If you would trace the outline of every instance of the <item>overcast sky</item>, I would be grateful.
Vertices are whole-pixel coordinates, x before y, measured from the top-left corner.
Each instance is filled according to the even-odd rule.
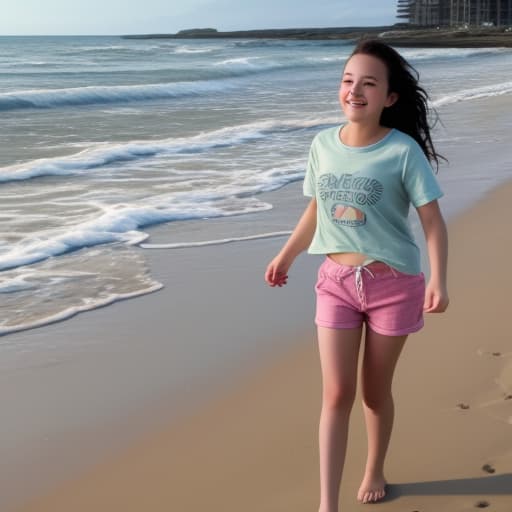
[[[387,25],[395,23],[397,0],[164,0],[1,0],[0,35],[55,35],[151,33],[172,33],[189,28],[216,28],[220,30],[301,27],[318,27]]]

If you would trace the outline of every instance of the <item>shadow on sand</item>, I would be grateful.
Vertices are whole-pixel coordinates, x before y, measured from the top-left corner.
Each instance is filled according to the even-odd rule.
[[[459,479],[411,483],[404,483],[390,484],[387,489],[386,502],[403,496],[426,495],[487,495],[505,495],[507,494],[512,495],[512,473],[507,474],[478,478]]]

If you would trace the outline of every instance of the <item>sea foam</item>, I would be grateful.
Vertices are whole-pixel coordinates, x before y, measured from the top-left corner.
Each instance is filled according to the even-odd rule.
[[[80,305],[70,307],[63,309],[57,313],[31,321],[10,325],[0,325],[0,336],[44,326],[54,323],[69,319],[78,314],[84,312],[107,306],[120,301],[125,300],[156,292],[164,287],[161,283],[154,282],[149,287],[131,293],[119,294],[114,293],[104,298],[86,301]]]
[[[237,242],[260,240],[264,239],[281,237],[290,235],[293,231],[281,231],[277,232],[274,232],[251,235],[240,237],[235,237],[219,239],[191,242],[161,244],[143,243],[139,246],[145,249],[173,249],[197,247],[202,247],[214,245],[220,245]]]
[[[512,81],[485,86],[475,87],[469,89],[465,89],[454,92],[433,101],[433,105],[436,107],[455,103],[463,101],[467,101],[489,97],[499,96],[512,93]]]
[[[252,141],[264,139],[278,133],[309,129],[316,129],[336,122],[336,118],[325,118],[323,119],[271,121],[262,121],[224,128],[181,138],[172,138],[149,142],[143,141],[135,141],[125,144],[99,144],[71,155],[67,156],[33,160],[25,163],[10,166],[0,167],[0,182],[19,181],[46,176],[62,176],[80,174],[88,171],[105,167],[118,162],[125,162],[169,154],[196,154],[219,148],[228,147]]]
[[[153,206],[122,206],[104,207],[105,212],[94,219],[47,233],[36,240],[26,239],[0,254],[0,271],[6,270],[33,263],[81,249],[102,244],[121,243],[132,245],[141,244],[149,235],[137,230],[143,227],[160,223],[184,220],[224,217],[264,211],[273,208],[270,204],[251,198],[240,199],[230,198],[231,194],[226,194],[230,201],[223,208],[221,193],[202,194],[207,198],[202,204],[195,196],[188,204],[183,197],[181,202],[174,197]]]

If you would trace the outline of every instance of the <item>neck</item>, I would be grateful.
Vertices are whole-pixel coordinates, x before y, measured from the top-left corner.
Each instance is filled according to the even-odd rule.
[[[340,138],[343,143],[347,145],[356,147],[361,146],[367,146],[377,142],[385,136],[390,130],[390,128],[379,125],[374,125],[370,126],[366,125],[362,125],[355,123],[347,123],[340,132]]]

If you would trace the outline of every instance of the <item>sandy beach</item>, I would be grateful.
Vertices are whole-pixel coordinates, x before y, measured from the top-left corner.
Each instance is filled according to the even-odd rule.
[[[477,508],[510,512],[512,504],[512,352],[506,327],[511,279],[507,260],[512,247],[512,235],[510,230],[512,182],[489,193],[482,201],[450,223],[450,258],[449,277],[451,304],[447,314],[427,316],[425,329],[410,338],[398,367],[394,389],[397,406],[396,424],[387,464],[387,473],[390,483],[388,499],[371,507],[384,511],[468,511]],[[290,337],[289,346],[271,358],[256,358],[250,370],[225,383],[222,393],[213,393],[199,405],[190,405],[182,416],[156,426],[114,450],[80,474],[76,474],[20,508],[20,512],[181,510],[194,511],[314,511],[318,505],[317,438],[321,377],[313,328]],[[359,404],[353,414],[341,501],[341,511],[365,510],[368,506],[356,504],[355,496],[364,465],[366,436]],[[271,255],[276,243],[257,244]],[[283,290],[271,290],[276,296]]]

